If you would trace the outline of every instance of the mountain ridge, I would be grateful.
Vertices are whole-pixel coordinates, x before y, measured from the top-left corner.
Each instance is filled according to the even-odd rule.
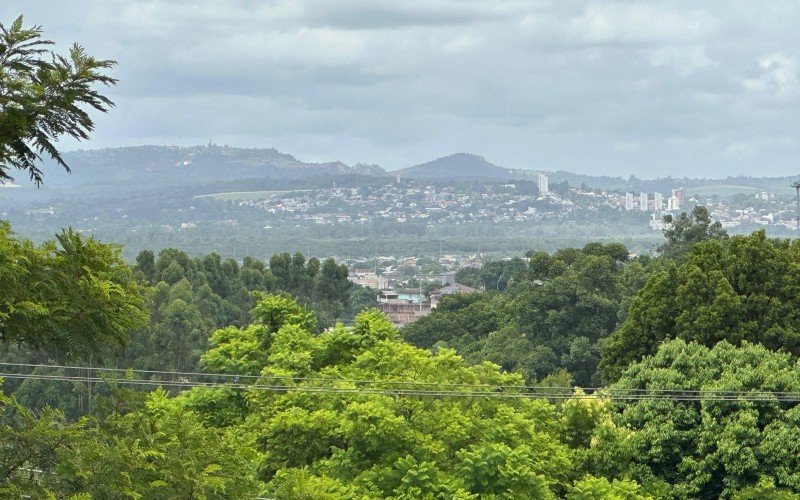
[[[437,158],[428,162],[388,172],[376,164],[359,163],[350,166],[340,161],[320,162],[305,162],[274,148],[240,148],[210,144],[206,146],[156,146],[150,145],[78,150],[63,153],[67,163],[72,169],[72,175],[50,161],[44,163],[45,181],[43,190],[56,191],[66,188],[105,190],[109,188],[122,190],[206,184],[253,180],[302,180],[317,177],[359,176],[408,178],[441,182],[465,180],[496,181],[524,180],[535,181],[536,174],[543,171],[508,169],[495,165],[479,154],[457,153]],[[574,187],[584,185],[596,189],[649,192],[682,186],[690,188],[712,184],[719,181],[767,190],[778,191],[789,185],[790,176],[771,178],[731,177],[721,179],[697,179],[679,178],[639,179],[633,176],[627,178],[557,171],[547,171],[551,186],[565,182]],[[19,182],[23,191],[36,188],[31,184]]]

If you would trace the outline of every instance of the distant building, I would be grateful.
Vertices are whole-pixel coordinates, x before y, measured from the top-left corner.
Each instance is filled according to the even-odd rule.
[[[625,210],[630,211],[634,210],[634,197],[633,193],[627,192],[625,194]]]
[[[667,227],[667,223],[664,222],[663,219],[657,217],[656,212],[651,215],[651,220],[649,223],[650,228],[657,231],[664,231]]]
[[[439,302],[443,296],[459,293],[469,294],[478,292],[479,290],[457,283],[444,286],[432,291],[430,294],[430,306],[432,310],[437,307]]]
[[[369,287],[374,289],[381,290],[388,288],[388,279],[384,276],[377,275],[373,270],[367,269],[354,269],[349,273],[348,278],[352,283],[363,286]]]
[[[377,297],[378,305],[378,309],[388,315],[391,322],[398,327],[412,322],[421,317],[425,316],[430,313],[431,309],[430,303],[423,301],[415,302],[401,298],[398,292],[391,290],[380,291]]]
[[[648,211],[648,200],[648,194],[644,192],[641,192],[639,198],[639,205],[640,211],[644,212]]]
[[[664,197],[660,192],[656,192],[654,195],[653,211],[657,213],[659,213],[663,211],[664,207]]]
[[[547,174],[539,173],[538,176],[538,187],[540,194],[549,194],[549,183]]]
[[[420,274],[415,275],[414,278],[420,281],[424,281],[433,282],[437,283],[441,285],[449,285],[455,283],[455,271],[450,271],[448,272],[422,275]]]
[[[681,203],[680,202],[679,198],[674,193],[667,201],[667,211],[675,211],[680,210]]]
[[[678,205],[679,206],[683,206],[685,203],[685,192],[683,188],[681,187],[682,188],[677,188],[672,190],[672,197],[676,198]]]

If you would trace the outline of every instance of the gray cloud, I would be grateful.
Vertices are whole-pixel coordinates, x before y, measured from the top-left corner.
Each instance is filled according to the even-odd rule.
[[[716,176],[746,174],[796,174],[800,146],[800,40],[796,35],[800,6],[793,2],[497,1],[307,0],[253,1],[123,0],[11,0],[4,22],[20,12],[62,46],[78,40],[93,54],[118,60],[119,85],[111,91],[119,107],[101,118],[90,147],[154,143],[198,144],[209,140],[243,146],[273,146],[307,160],[366,161],[395,169],[456,151],[476,152],[503,166],[650,177],[670,175]]]

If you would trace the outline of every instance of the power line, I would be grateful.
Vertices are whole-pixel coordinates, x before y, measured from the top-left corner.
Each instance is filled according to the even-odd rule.
[[[491,389],[482,391],[470,390],[404,388],[390,387],[350,387],[332,386],[330,382],[344,383],[348,381],[337,379],[325,379],[326,385],[288,385],[260,383],[246,384],[235,380],[225,383],[196,381],[184,378],[164,379],[121,378],[111,381],[121,385],[158,387],[230,389],[252,390],[283,393],[287,392],[424,397],[492,398],[501,399],[547,399],[556,400],[597,398],[624,401],[658,400],[671,401],[734,401],[757,402],[800,402],[800,392],[752,391],[705,390],[630,389],[588,388],[578,391],[567,388],[547,388],[528,386],[482,386]],[[54,375],[30,373],[0,373],[0,377],[8,378],[60,382],[87,383],[94,382],[101,383],[110,381],[101,377],[74,376],[58,374]],[[284,380],[289,381],[289,377],[262,377],[266,380]],[[393,385],[392,381],[370,381],[376,384]],[[321,380],[306,378],[305,382],[318,382]],[[465,384],[459,387],[468,388],[477,387]],[[415,382],[402,381],[408,386]],[[55,368],[59,365],[48,365]]]
[[[313,377],[302,377],[271,375],[254,375],[205,372],[195,372],[144,370],[129,368],[116,368],[64,365],[0,362],[0,366],[50,369],[55,370],[70,370],[104,372],[121,374],[134,373],[175,376],[180,377],[197,377],[261,381],[333,383],[350,383],[362,385],[389,385],[456,388],[473,388],[494,390],[505,389],[547,391],[553,391],[565,393],[573,393],[573,388],[545,386],[488,384],[433,382],[406,380],[361,379]],[[618,392],[644,393],[675,392],[698,394],[723,394],[730,395],[760,392],[767,394],[792,395],[800,396],[800,392],[762,391],[707,390],[697,389],[639,389],[635,388],[621,389],[612,389],[600,387],[578,387],[584,391],[596,392],[612,390]],[[154,379],[158,381],[172,382],[172,380]],[[85,381],[86,376],[81,375]]]

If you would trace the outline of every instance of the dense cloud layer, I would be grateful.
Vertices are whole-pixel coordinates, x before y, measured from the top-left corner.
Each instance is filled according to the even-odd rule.
[[[352,0],[205,1],[171,0],[87,0],[83,1],[10,0],[0,14],[4,23],[22,12],[62,46],[77,40],[98,56],[117,60],[120,83],[112,92],[118,108],[100,121],[91,147],[142,144],[198,144],[211,140],[220,144],[275,147],[305,160],[378,163],[392,170],[458,151],[475,152],[502,166],[640,176],[790,175],[800,171],[800,39],[795,32],[800,20],[800,5],[794,2],[643,2],[390,0],[375,2]]]

